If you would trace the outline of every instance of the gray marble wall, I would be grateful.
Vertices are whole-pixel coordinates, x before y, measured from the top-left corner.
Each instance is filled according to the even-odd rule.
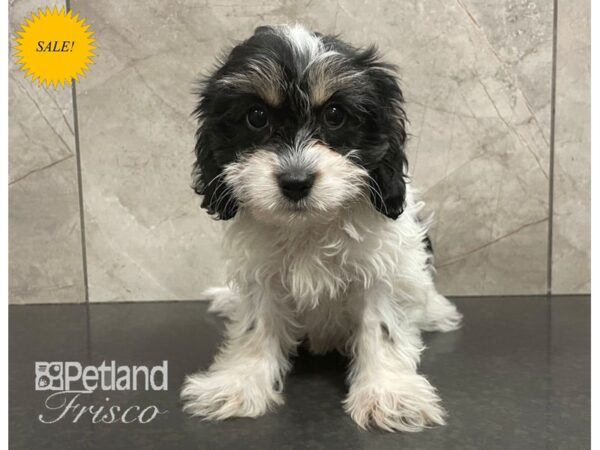
[[[80,302],[85,300],[76,166],[72,98],[70,89],[59,90],[45,89],[31,83],[11,60],[9,64],[9,299],[11,303]],[[42,6],[62,6],[64,2],[24,0],[11,2],[9,13],[11,39],[26,15]]]
[[[72,0],[71,6],[92,24],[98,40],[96,64],[77,88],[87,279],[90,301],[195,299],[204,288],[220,283],[224,275],[219,257],[220,224],[209,219],[198,207],[199,200],[189,189],[194,127],[191,117],[193,81],[210,69],[220,49],[248,36],[259,23],[300,22],[326,33],[337,33],[356,44],[377,43],[388,59],[399,66],[410,122],[409,156],[412,178],[437,218],[432,232],[441,291],[449,295],[543,294],[547,288],[553,17],[553,0],[359,1],[234,1],[120,2]],[[77,183],[73,153],[72,103],[69,91],[46,91],[33,86],[12,68],[11,73],[10,298],[12,302],[79,301],[84,299]],[[553,279],[559,292],[589,292],[589,238],[589,196],[589,4],[580,0],[581,8],[567,7],[567,0],[559,0],[555,198],[554,202]],[[20,20],[31,5],[17,1],[11,7],[11,28]]]
[[[577,0],[568,2],[559,1],[556,94],[555,169],[552,287],[553,291],[559,293],[590,292],[590,246],[591,242],[590,225],[590,64],[590,2],[586,0]]]

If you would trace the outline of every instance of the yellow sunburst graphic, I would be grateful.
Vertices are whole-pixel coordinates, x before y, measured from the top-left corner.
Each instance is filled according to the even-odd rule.
[[[85,73],[94,62],[94,43],[93,32],[88,24],[70,11],[46,8],[35,13],[23,23],[14,47],[17,51],[16,56],[23,72],[39,85],[44,84],[48,87],[68,84],[73,79],[78,81],[80,76],[85,77]]]

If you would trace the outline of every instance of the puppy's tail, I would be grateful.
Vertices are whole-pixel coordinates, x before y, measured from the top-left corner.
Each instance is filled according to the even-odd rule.
[[[239,295],[228,287],[216,287],[208,289],[201,294],[203,299],[211,302],[208,311],[224,317],[229,317],[236,308],[240,300]]]

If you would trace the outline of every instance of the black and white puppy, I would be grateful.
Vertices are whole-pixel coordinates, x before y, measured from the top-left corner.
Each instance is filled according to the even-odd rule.
[[[418,217],[423,205],[407,185],[403,99],[392,66],[381,61],[374,48],[361,49],[298,26],[259,27],[249,39],[236,46],[203,85],[196,111],[200,124],[197,135],[194,187],[209,214],[226,221],[225,241],[229,287],[210,290],[212,309],[228,317],[227,339],[209,370],[188,376],[182,391],[185,412],[211,419],[260,416],[282,401],[283,378],[290,369],[289,357],[304,338],[316,354],[338,349],[352,358],[345,409],[361,428],[373,426],[388,430],[417,431],[429,425],[444,424],[444,413],[434,387],[416,371],[423,346],[419,330],[451,331],[459,326],[462,315],[434,288],[426,224]]]

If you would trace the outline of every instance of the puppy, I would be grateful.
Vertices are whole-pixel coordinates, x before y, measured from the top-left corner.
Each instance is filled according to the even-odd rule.
[[[342,406],[361,428],[376,427],[391,431],[417,431],[429,426],[443,424],[445,414],[436,391],[417,368],[423,347],[419,330],[450,331],[460,326],[461,314],[434,288],[427,223],[418,217],[423,205],[407,185],[407,161],[404,151],[406,136],[402,93],[391,66],[382,61],[374,48],[358,49],[333,36],[322,35],[297,26],[258,27],[250,38],[235,47],[202,86],[196,113],[200,123],[197,135],[194,190],[203,197],[202,206],[213,216],[226,222],[225,241],[229,288],[211,289],[212,309],[228,317],[226,341],[208,370],[187,377],[181,395],[186,413],[218,420],[233,417],[257,417],[283,402],[283,380],[290,367],[289,359],[301,341],[305,341],[315,354],[336,350],[350,355],[349,392]]]

